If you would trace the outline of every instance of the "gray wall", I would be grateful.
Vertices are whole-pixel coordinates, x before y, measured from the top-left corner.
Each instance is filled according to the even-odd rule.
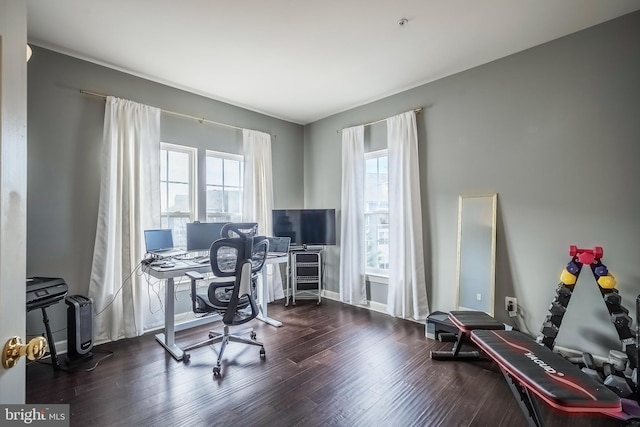
[[[635,13],[531,49],[322,120],[305,127],[304,199],[306,207],[340,208],[340,134],[335,130],[391,116],[421,106],[425,111],[418,116],[419,154],[428,293],[432,310],[450,311],[455,305],[457,214],[458,194],[498,192],[498,237],[496,275],[496,317],[508,322],[504,309],[504,296],[517,296],[521,311],[520,324],[524,331],[536,336],[555,293],[561,271],[569,260],[568,247],[573,243],[581,247],[604,246],[604,262],[617,279],[624,306],[633,310],[633,301],[640,291],[638,259],[640,252],[640,203],[638,190],[640,150],[640,13]],[[590,272],[586,270],[581,276],[557,341],[560,345],[600,354],[621,346]],[[338,291],[339,246],[328,250],[327,289]]]
[[[79,93],[80,89],[125,98],[164,109],[202,117],[219,122],[268,132],[273,135],[274,202],[276,209],[303,205],[303,130],[301,126],[202,97],[48,50],[33,46],[33,55],[28,64],[28,155],[27,276],[63,277],[68,284],[71,294],[87,294],[93,253],[100,185],[100,153],[104,114],[104,100]],[[199,148],[241,153],[241,131],[207,124],[162,113],[161,135],[163,142],[195,146]],[[66,339],[65,304],[61,303],[48,309],[56,341]],[[40,311],[29,313],[27,317],[27,334],[32,335],[44,332]]]

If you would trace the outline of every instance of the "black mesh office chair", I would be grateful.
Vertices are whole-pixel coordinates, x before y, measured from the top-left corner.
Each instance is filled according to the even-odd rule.
[[[253,319],[260,313],[255,298],[257,274],[263,267],[268,250],[268,240],[264,237],[252,237],[244,235],[236,238],[224,238],[216,241],[211,245],[210,256],[211,267],[215,277],[209,285],[206,294],[197,294],[196,281],[204,279],[202,275],[196,272],[186,272],[191,280],[191,289],[192,309],[194,313],[199,314],[216,312],[222,315],[222,321],[224,325],[223,332],[209,331],[209,339],[190,346],[184,349],[183,361],[187,362],[191,358],[187,351],[207,345],[221,342],[221,346],[216,364],[213,369],[214,375],[219,375],[221,371],[221,363],[224,351],[229,341],[260,346],[260,357],[264,360],[266,356],[263,343],[256,341],[256,335],[251,328],[230,333],[229,327],[245,323]],[[250,339],[242,338],[246,334],[250,334]]]
[[[248,236],[253,237],[257,235],[258,227],[258,223],[227,223],[222,227],[221,232],[221,236],[224,238],[229,237],[233,237]]]

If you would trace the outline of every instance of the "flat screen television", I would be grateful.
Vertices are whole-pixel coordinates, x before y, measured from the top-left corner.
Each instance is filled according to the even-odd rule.
[[[213,242],[221,238],[221,233],[222,227],[227,223],[221,222],[215,222],[211,223],[197,222],[187,223],[187,251],[208,251]]]
[[[290,237],[291,241],[291,246],[311,246],[336,245],[336,226],[335,209],[288,209],[284,210],[272,210],[273,222],[273,232],[275,237]]]

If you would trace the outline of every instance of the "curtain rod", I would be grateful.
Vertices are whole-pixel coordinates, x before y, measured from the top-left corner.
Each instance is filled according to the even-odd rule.
[[[384,118],[386,119],[382,119],[374,121],[360,125],[361,126],[369,126],[386,121],[388,119]],[[416,115],[422,112],[424,108],[420,107],[418,108],[413,109]],[[337,130],[337,133],[339,133],[345,128]],[[354,127],[359,125],[355,125],[354,126],[350,126],[350,127]]]
[[[169,110],[159,109],[164,113],[195,120],[201,123],[207,123],[220,126],[231,128],[239,130],[243,130],[244,128],[236,126],[218,122],[207,119],[194,116]],[[97,93],[81,89],[80,88],[80,93],[97,97],[102,98],[106,100],[107,95]],[[274,138],[277,137],[274,135],[270,135]]]

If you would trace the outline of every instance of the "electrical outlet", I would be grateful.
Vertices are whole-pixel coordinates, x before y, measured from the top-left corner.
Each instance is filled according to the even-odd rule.
[[[508,312],[516,312],[517,310],[517,299],[514,297],[505,297],[505,310]]]

